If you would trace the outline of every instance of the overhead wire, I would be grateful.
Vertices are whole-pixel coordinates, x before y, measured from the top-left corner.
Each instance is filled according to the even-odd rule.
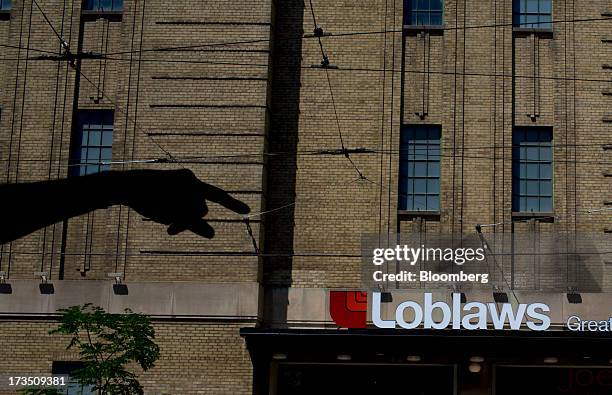
[[[119,55],[132,53],[151,52],[180,51],[180,50],[227,46],[270,42],[272,38],[264,39],[240,40],[211,43],[202,43],[196,44],[143,49],[132,51],[119,51],[107,53],[109,55]],[[383,35],[391,33],[402,33],[407,30],[403,29],[380,30],[370,31],[357,31],[336,33],[330,32],[325,32],[325,37],[337,37],[335,38],[345,37],[371,35]],[[480,29],[502,27],[511,27],[516,25],[512,23],[488,24],[457,26],[445,26],[435,29],[438,31],[448,31],[463,30]],[[552,20],[548,23],[555,24],[567,23],[569,24],[586,22],[605,21],[612,20],[612,17],[593,17],[591,18],[567,19]],[[314,34],[306,34],[295,37],[277,37],[276,40],[283,41],[288,41],[321,38]],[[312,3],[310,9],[314,22],[318,26]]]

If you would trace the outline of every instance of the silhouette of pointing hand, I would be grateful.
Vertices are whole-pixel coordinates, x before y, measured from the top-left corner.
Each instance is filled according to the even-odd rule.
[[[173,235],[189,230],[201,236],[208,238],[214,237],[215,231],[203,218],[208,212],[206,200],[217,203],[239,214],[247,214],[250,210],[248,205],[232,197],[226,192],[219,188],[201,181],[188,169],[180,170],[145,170],[135,171],[134,177],[130,177],[131,185],[126,185],[128,191],[126,204],[140,214],[154,221],[168,226],[167,230],[168,234]]]
[[[247,214],[250,210],[247,204],[232,197],[222,189],[200,181],[189,169],[179,170],[143,170],[111,171],[65,179],[27,183],[0,185],[0,196],[3,203],[0,207],[0,244],[10,242],[44,227],[98,209],[103,209],[113,205],[122,204],[130,207],[140,214],[166,226],[170,236],[188,230],[207,238],[214,238],[215,231],[203,218],[208,212],[207,200],[221,205],[239,214]]]

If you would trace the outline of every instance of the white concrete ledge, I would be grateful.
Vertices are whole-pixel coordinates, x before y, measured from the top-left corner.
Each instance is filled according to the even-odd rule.
[[[259,317],[258,310],[258,301],[260,293],[259,283],[212,283],[190,282],[162,282],[126,283],[127,295],[114,294],[113,281],[79,280],[52,281],[53,287],[53,294],[42,294],[39,288],[40,282],[32,280],[9,280],[11,293],[0,293],[0,316],[56,315],[58,309],[89,303],[102,307],[108,312],[121,313],[128,307],[134,311],[158,317],[181,317],[223,319],[255,320]]]

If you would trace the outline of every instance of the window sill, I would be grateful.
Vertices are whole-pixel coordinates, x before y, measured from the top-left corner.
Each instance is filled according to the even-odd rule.
[[[437,33],[442,34],[445,29],[445,25],[403,25],[403,30],[408,34],[414,35],[422,32]]]
[[[112,11],[90,10],[81,10],[82,20],[93,20],[102,18],[106,18],[112,21],[122,21],[123,11]]]
[[[513,27],[513,32],[515,36],[527,36],[533,34],[537,35],[543,38],[554,38],[554,30],[551,28],[537,28],[517,27]]]
[[[398,210],[397,213],[400,220],[410,220],[418,218],[422,218],[431,221],[440,221],[440,211],[416,211]]]
[[[515,221],[527,220],[532,219],[536,219],[540,222],[554,223],[555,217],[554,212],[512,212],[512,220]]]

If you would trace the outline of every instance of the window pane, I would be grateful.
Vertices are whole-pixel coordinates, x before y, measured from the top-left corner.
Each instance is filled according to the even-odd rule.
[[[552,198],[541,198],[540,201],[540,211],[543,212],[553,212],[553,207]]]
[[[430,194],[439,194],[439,179],[435,178],[437,179],[428,179],[427,182],[427,193]]]
[[[430,161],[428,164],[428,171],[427,173],[428,177],[440,177],[440,166],[439,162],[434,162]]]
[[[417,15],[417,25],[428,25],[429,23],[429,14],[425,12],[418,12]]]
[[[418,2],[418,6],[417,6],[420,11],[425,11],[429,10],[429,0],[413,0]]]
[[[123,8],[123,0],[114,0],[113,5],[113,10],[117,11],[121,11]]]
[[[552,161],[552,150],[550,147],[546,147],[544,148],[540,148],[540,150],[539,159],[543,161]]]
[[[538,13],[538,6],[539,0],[526,0],[526,12],[531,13]]]
[[[91,146],[99,146],[101,143],[101,131],[91,131],[89,134],[89,140],[88,145]]]
[[[429,151],[428,159],[431,160],[439,161],[440,159],[440,150],[439,146],[434,146],[430,148]]]
[[[528,196],[537,196],[539,193],[539,182],[537,181],[527,181],[527,189],[526,191]]]
[[[525,199],[527,203],[525,211],[530,212],[538,212],[539,210],[539,199],[536,197],[529,197]]]
[[[426,160],[427,158],[428,151],[427,146],[423,145],[417,145],[415,148],[415,160]]]
[[[540,172],[539,177],[545,179],[549,178],[548,179],[552,178],[552,165],[548,164],[541,164],[539,167]]]
[[[543,18],[541,18],[540,21],[539,28],[544,29],[552,29],[552,23],[548,22],[542,22]],[[545,18],[548,20],[550,20],[550,18]]]
[[[409,194],[414,194],[414,178],[408,178],[406,181],[406,193]]]
[[[112,148],[103,148],[101,151],[101,158],[100,156],[101,161],[112,161]]]
[[[526,15],[525,17],[525,21],[527,25],[527,27],[532,28],[537,28],[538,26],[538,22],[539,20],[538,15]]]
[[[545,14],[551,14],[552,12],[552,0],[540,0],[539,11],[540,13]]]
[[[87,160],[90,164],[93,161],[97,162],[100,158],[100,149],[98,148],[90,148],[89,147],[87,156]]]
[[[105,146],[112,146],[112,130],[110,131],[104,131],[102,134],[102,145]]]
[[[425,179],[414,179],[414,193],[423,194],[427,193],[426,192],[426,184],[427,184]]]
[[[426,162],[415,162],[414,167],[414,176],[417,177],[425,177],[427,174],[427,166]]]
[[[413,199],[413,210],[418,211],[423,211],[427,210],[427,208],[426,204],[427,200],[425,195],[415,195]]]
[[[525,178],[532,179],[538,179],[539,177],[539,165],[537,164],[531,163],[523,166],[526,166],[526,173]]]
[[[112,8],[112,1],[110,0],[100,0],[100,6],[99,8],[103,10],[111,10]]]
[[[535,147],[527,147],[525,151],[525,157],[524,159],[531,161],[537,161],[539,158],[539,149]]]
[[[430,3],[430,9],[433,11],[438,11],[442,12],[443,8],[443,1],[441,0],[431,0]]]
[[[439,196],[428,196],[427,199],[427,210],[432,211],[439,211]]]
[[[541,181],[540,184],[540,196],[552,196],[552,182],[550,181]]]
[[[434,12],[430,13],[430,25],[442,25],[442,13],[438,12]]]

